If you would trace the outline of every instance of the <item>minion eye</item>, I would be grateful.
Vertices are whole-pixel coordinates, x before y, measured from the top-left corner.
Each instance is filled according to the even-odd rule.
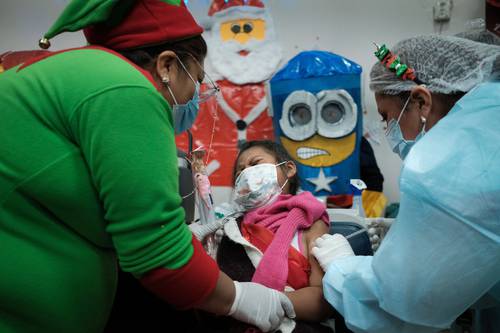
[[[308,105],[304,104],[297,104],[292,106],[289,115],[290,119],[289,120],[290,123],[293,127],[298,126],[305,125],[311,121],[312,117],[312,113]]]
[[[340,104],[336,102],[327,102],[329,103],[325,104],[321,110],[321,117],[325,122],[330,124],[334,124],[340,121],[344,118],[345,114],[345,112],[344,107]]]
[[[237,34],[241,32],[241,26],[239,24],[235,23],[234,22],[231,26],[231,31],[235,34]]]
[[[302,90],[298,91],[295,91],[287,97],[283,104],[283,111],[280,121],[279,119],[280,126],[284,134],[292,140],[301,141],[306,139],[314,135],[316,131],[316,127],[315,122],[317,109],[316,107],[317,99],[312,93]]]
[[[318,99],[317,109],[320,110],[317,122],[318,133],[325,137],[332,138],[336,138],[344,136],[350,133],[355,129],[357,121],[357,107],[351,95],[345,90],[341,89],[342,90],[327,90],[319,92],[316,96]]]

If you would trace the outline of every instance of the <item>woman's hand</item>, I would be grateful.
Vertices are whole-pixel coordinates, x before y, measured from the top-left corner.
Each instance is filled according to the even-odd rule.
[[[241,321],[249,323],[256,326],[264,332],[272,331],[278,328],[285,317],[294,318],[295,314],[293,304],[285,294],[276,290],[271,289],[259,284],[251,282],[238,282],[234,281],[235,287],[235,299],[231,308],[229,315]]]
[[[345,237],[339,234],[329,235],[331,234],[325,234],[315,240],[314,245],[312,249],[312,253],[318,261],[325,272],[330,264],[335,260],[341,258],[355,255],[349,243]]]

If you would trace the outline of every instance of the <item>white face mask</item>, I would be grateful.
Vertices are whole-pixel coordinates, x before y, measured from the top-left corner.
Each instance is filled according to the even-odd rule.
[[[281,186],[279,186],[276,168],[287,161],[277,164],[265,163],[246,168],[241,173],[236,180],[234,192],[234,201],[245,211],[264,206],[273,202],[281,193],[288,180]]]

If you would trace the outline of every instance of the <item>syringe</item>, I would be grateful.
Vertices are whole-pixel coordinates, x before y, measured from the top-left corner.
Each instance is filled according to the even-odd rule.
[[[365,225],[368,225],[370,228],[363,228],[345,237],[347,239],[354,237],[365,232],[370,236],[370,234],[369,229],[374,229],[374,226],[370,225],[370,222],[375,221],[379,224],[387,229],[391,226],[395,219],[393,218],[365,218]],[[373,235],[374,231],[372,231]]]
[[[368,229],[367,228],[363,228],[359,230],[353,233],[352,233],[345,237],[347,239],[349,239],[365,232],[368,232]]]

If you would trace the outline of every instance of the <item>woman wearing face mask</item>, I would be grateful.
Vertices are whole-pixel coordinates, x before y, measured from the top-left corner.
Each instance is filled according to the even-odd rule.
[[[298,188],[298,179],[296,166],[282,146],[272,141],[251,141],[244,144],[240,149],[234,169],[236,210],[244,213],[238,219],[231,218],[224,225],[224,235],[218,249],[217,261],[222,270],[232,278],[239,281],[253,281],[286,293],[293,303],[296,314],[296,322],[286,320],[279,329],[284,332],[331,332],[331,329],[319,323],[332,315],[332,309],[323,298],[321,279],[323,275],[321,268],[310,252],[312,241],[328,231],[329,222],[325,206],[308,192],[296,193]],[[245,332],[249,326],[235,321],[217,319],[210,325],[204,325],[214,331]]]
[[[73,0],[67,7],[45,37],[50,38],[63,31],[83,29],[90,46],[52,53],[6,71],[0,75],[0,203],[0,271],[0,332],[101,332],[112,304],[116,285],[116,258],[124,271],[131,273],[160,298],[179,308],[198,308],[222,315],[230,315],[267,331],[277,327],[285,315],[293,316],[292,304],[284,294],[254,283],[234,283],[204,251],[184,222],[184,213],[178,193],[178,171],[174,133],[188,129],[197,113],[197,102],[202,100],[198,87],[204,76],[202,63],[206,54],[206,44],[201,36],[202,30],[181,1],[169,0],[118,1],[114,0]],[[46,38],[40,45],[49,45]]]
[[[383,47],[377,51],[381,61],[372,67],[370,88],[374,91],[379,112],[388,126],[387,137],[393,150],[404,159],[400,182],[400,208],[398,216],[375,255],[370,257],[343,256],[348,243],[337,235],[319,238],[313,252],[326,272],[323,282],[326,298],[344,317],[350,329],[356,332],[382,332],[386,333],[415,332],[436,332],[450,327],[455,319],[471,307],[475,317],[468,322],[474,332],[496,332],[499,326],[500,298],[500,143],[500,47],[449,36],[420,36],[401,41],[392,50],[394,55],[400,57],[400,66],[389,66],[395,58],[382,54]],[[405,80],[391,69],[403,68],[402,64],[414,69],[415,78]]]

